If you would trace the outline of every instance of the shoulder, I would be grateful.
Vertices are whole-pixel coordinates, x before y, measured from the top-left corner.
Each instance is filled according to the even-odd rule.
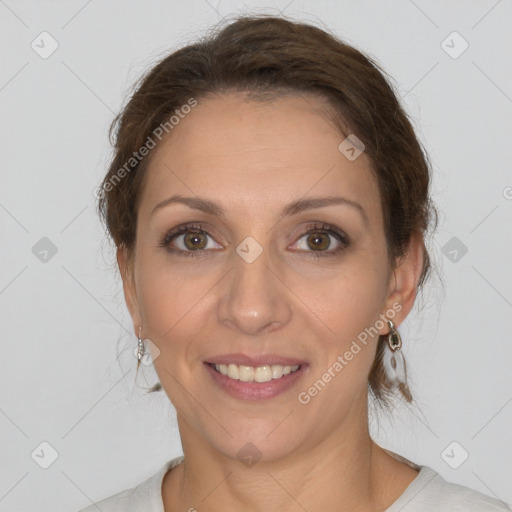
[[[420,466],[420,471],[418,475],[399,498],[386,512],[429,512],[433,510],[440,512],[512,512],[507,504],[495,498],[486,495],[462,485],[446,481],[439,473],[427,466]]]
[[[96,502],[77,512],[98,512],[99,509],[103,512],[138,512],[142,510],[146,512],[164,512],[161,490],[163,479],[167,472],[183,460],[183,455],[167,462],[153,475],[133,488],[126,489],[113,495]]]

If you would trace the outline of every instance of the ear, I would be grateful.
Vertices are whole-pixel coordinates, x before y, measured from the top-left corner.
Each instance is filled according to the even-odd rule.
[[[139,326],[142,325],[140,312],[136,290],[132,263],[129,258],[128,249],[123,245],[117,247],[117,260],[120,273],[122,278],[125,301],[132,320],[135,334],[138,335]]]
[[[423,269],[424,259],[424,247],[423,238],[420,233],[415,233],[411,237],[408,247],[397,267],[393,271],[389,283],[388,296],[386,300],[386,310],[391,309],[397,311],[393,321],[396,328],[405,319],[413,307],[417,294],[417,288],[420,276]],[[385,334],[389,331],[389,326],[387,326]],[[397,304],[402,306],[398,311]]]

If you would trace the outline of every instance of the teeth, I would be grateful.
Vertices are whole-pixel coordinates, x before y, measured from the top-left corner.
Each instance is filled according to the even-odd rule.
[[[239,368],[238,366],[234,364],[230,364],[228,367],[227,375],[231,378],[237,380],[239,377]]]
[[[272,380],[272,374],[270,366],[265,366],[261,367],[257,367],[254,372],[254,380],[257,382],[267,382],[271,380]]]
[[[245,382],[249,382],[254,381],[254,369],[253,367],[245,366],[239,366],[239,380]]]
[[[287,366],[278,365],[253,367],[241,365],[229,364],[216,364],[215,369],[220,373],[234,380],[239,380],[245,382],[268,382],[274,379],[278,379],[299,369],[299,365]]]

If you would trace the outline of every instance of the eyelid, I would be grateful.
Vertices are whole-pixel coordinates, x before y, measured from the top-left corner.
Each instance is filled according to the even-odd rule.
[[[337,227],[331,224],[325,222],[319,221],[313,221],[309,223],[304,227],[299,230],[298,240],[307,234],[317,232],[322,232],[332,234],[348,245],[350,243],[350,239],[344,231]]]

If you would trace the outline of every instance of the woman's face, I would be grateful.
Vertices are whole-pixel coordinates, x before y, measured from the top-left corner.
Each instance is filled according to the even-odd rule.
[[[179,123],[153,154],[138,211],[137,239],[132,268],[133,284],[125,278],[125,291],[136,334],[139,326],[160,352],[154,363],[162,386],[177,410],[185,450],[187,442],[210,447],[231,457],[253,456],[269,460],[318,444],[337,431],[352,431],[366,421],[367,382],[379,335],[389,332],[383,314],[398,324],[411,307],[403,307],[388,261],[378,188],[372,179],[367,155],[338,149],[345,137],[321,114],[321,104],[318,99],[289,96],[269,102],[249,102],[236,93],[200,101]],[[125,254],[119,251],[120,266],[125,265]]]

